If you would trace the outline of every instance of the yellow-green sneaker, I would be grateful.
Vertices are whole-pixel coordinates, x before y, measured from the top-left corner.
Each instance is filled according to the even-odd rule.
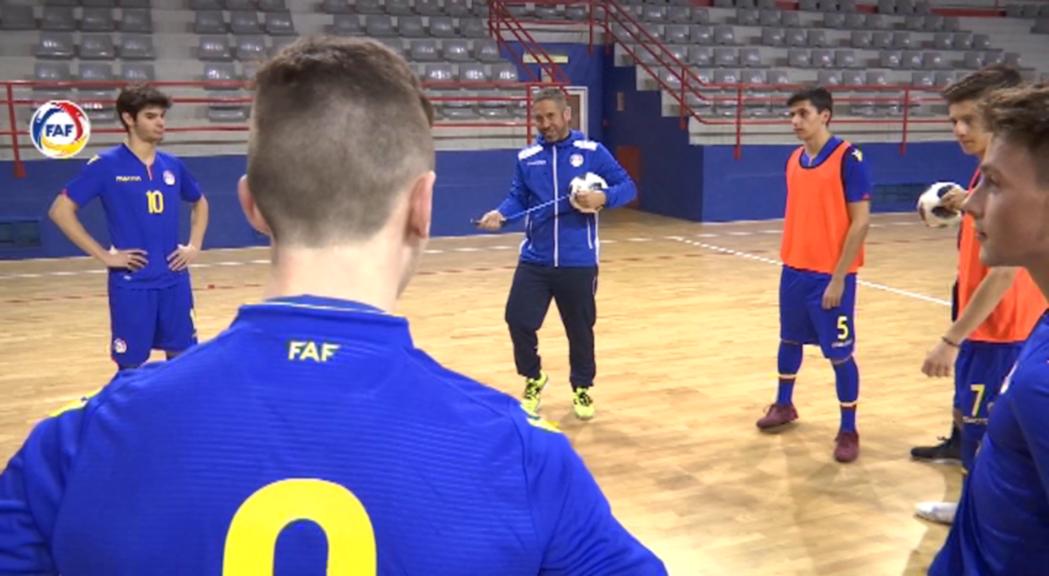
[[[521,403],[522,407],[526,410],[533,413],[537,413],[541,400],[541,393],[543,389],[548,382],[549,378],[545,373],[541,372],[538,379],[526,379],[526,386]]]
[[[573,406],[577,418],[584,420],[589,420],[594,416],[595,412],[594,404],[593,400],[589,394],[589,388],[573,388]]]

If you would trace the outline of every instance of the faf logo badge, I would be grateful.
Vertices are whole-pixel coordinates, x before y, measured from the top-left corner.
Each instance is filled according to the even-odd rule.
[[[48,102],[37,109],[31,118],[30,127],[31,140],[38,151],[49,158],[64,159],[73,157],[82,151],[87,144],[90,136],[90,121],[82,108],[70,101],[62,100]]]

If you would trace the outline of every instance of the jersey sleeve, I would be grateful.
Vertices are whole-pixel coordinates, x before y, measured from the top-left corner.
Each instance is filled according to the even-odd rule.
[[[614,517],[609,504],[584,464],[563,435],[535,422],[542,420],[532,416],[524,416],[532,420],[531,429],[524,431],[529,438],[525,464],[529,493],[539,540],[544,546],[541,575],[603,576],[620,575],[643,576],[661,576],[667,574],[663,564],[656,556],[633,537]]]
[[[1031,490],[1041,490],[1049,499],[1049,421],[1045,416],[1049,411],[1049,366],[1040,361],[1039,364],[1023,371],[1018,370],[1011,385],[1012,406],[1040,479],[1040,487],[1030,487]]]
[[[66,477],[76,453],[79,435],[85,412],[83,408],[76,408],[46,420],[37,425],[21,448],[10,461],[0,477],[0,574],[58,574],[50,552],[55,525],[66,484]]]
[[[177,160],[180,173],[180,196],[183,201],[191,203],[196,203],[203,196],[198,182],[181,160]]]
[[[96,197],[102,194],[105,184],[105,174],[104,161],[98,156],[94,156],[87,163],[78,175],[65,186],[63,193],[79,207],[84,206]]]
[[[851,145],[845,154],[843,162],[843,184],[847,202],[852,203],[870,200],[870,196],[873,191],[873,184],[871,175],[868,165],[865,161],[862,151]]]

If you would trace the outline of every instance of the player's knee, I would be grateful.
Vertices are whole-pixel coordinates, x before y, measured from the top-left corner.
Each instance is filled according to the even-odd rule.
[[[844,357],[839,357],[827,356],[833,366],[839,366],[849,363],[853,358],[853,354],[849,354]]]

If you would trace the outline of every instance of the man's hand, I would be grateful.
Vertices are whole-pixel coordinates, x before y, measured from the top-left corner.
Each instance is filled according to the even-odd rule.
[[[922,366],[922,372],[926,375],[932,377],[950,377],[959,352],[958,348],[951,346],[943,341],[939,341],[927,355]]]
[[[102,256],[103,263],[109,268],[124,269],[128,269],[132,271],[136,271],[146,266],[148,262],[146,251],[140,249],[118,250],[112,248]]]
[[[579,210],[585,212],[595,212],[603,207],[607,201],[607,197],[605,193],[599,190],[593,190],[581,189],[573,194],[570,199],[570,203]]]
[[[498,210],[492,210],[485,214],[477,223],[478,228],[487,231],[498,231],[506,220]]]
[[[844,280],[840,279],[832,278],[824,292],[822,299],[822,309],[828,309],[835,308],[841,304],[842,297],[844,290]]]
[[[179,245],[178,248],[167,257],[169,268],[173,271],[177,271],[185,269],[199,254],[199,250],[191,244],[186,245]]]
[[[942,207],[952,211],[961,211],[963,204],[968,194],[967,191],[959,187],[954,187],[942,197],[940,203]]]

